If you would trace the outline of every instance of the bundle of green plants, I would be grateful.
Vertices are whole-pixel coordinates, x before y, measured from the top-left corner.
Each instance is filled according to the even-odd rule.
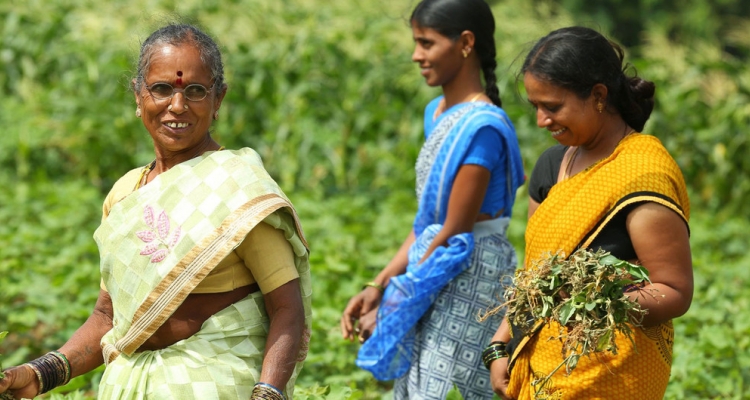
[[[644,267],[621,260],[602,250],[594,252],[581,248],[567,258],[564,254],[550,254],[515,275],[512,286],[505,291],[505,303],[495,310],[507,307],[506,316],[513,325],[528,333],[541,322],[558,322],[560,327],[557,338],[562,342],[562,362],[541,383],[550,377],[565,364],[568,375],[574,370],[581,356],[589,356],[594,353],[607,351],[617,355],[616,335],[625,335],[633,344],[633,328],[640,326],[646,312],[637,301],[637,297],[626,297],[626,292],[632,288],[638,288],[640,292],[654,296],[653,289],[643,289],[650,282],[647,271]]]

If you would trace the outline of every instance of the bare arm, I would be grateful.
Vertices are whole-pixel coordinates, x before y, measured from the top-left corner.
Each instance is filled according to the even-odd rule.
[[[103,363],[103,358],[100,345],[101,337],[112,328],[113,311],[111,298],[106,291],[101,290],[93,312],[85,322],[59,350],[69,360],[71,367],[71,377],[82,375],[94,369]],[[36,374],[26,365],[11,368],[6,371],[6,377],[0,381],[0,393],[11,388],[17,398],[34,398],[39,392],[39,383]]]
[[[627,219],[626,226],[640,263],[648,269],[652,283],[640,290],[628,293],[632,299],[636,299],[648,312],[643,321],[643,326],[653,326],[683,315],[689,309],[693,294],[693,273],[688,231],[685,221],[673,211],[666,207],[655,203],[645,203],[631,211]],[[656,293],[650,294],[649,289],[656,289]]]
[[[270,326],[265,349],[260,380],[283,390],[293,373],[301,346],[304,328],[304,308],[300,292],[299,279],[295,279],[264,295],[265,307],[270,319]]]
[[[528,217],[526,218],[530,219],[535,212],[538,207],[539,207],[540,203],[539,203],[532,198],[530,196],[529,198],[528,213]]]
[[[489,183],[490,173],[486,168],[476,165],[469,164],[461,167],[455,179],[449,199],[448,210],[445,223],[428,248],[420,262],[424,261],[437,247],[446,245],[449,238],[455,234],[472,231],[477,218]],[[376,289],[368,287],[350,300],[345,309],[340,323],[343,338],[351,340],[358,336],[361,343],[368,338],[375,326],[375,313],[383,294]],[[415,235],[412,231],[389,264],[375,277],[375,282],[385,287],[393,276],[405,273],[408,264],[408,252],[415,239]],[[360,320],[360,331],[355,330],[354,325],[355,320]]]
[[[449,238],[460,233],[471,232],[478,216],[489,184],[490,176],[490,170],[478,165],[468,164],[460,167],[454,182],[449,199],[447,215],[442,228],[435,237],[420,261],[421,262],[428,258],[437,247],[446,245]]]
[[[76,376],[84,374],[98,367],[104,362],[100,342],[105,333],[112,329],[113,325],[113,309],[111,297],[108,292],[101,290],[93,312],[81,328],[79,328],[59,351],[67,357],[71,365],[72,372],[72,376]]]
[[[490,381],[494,392],[503,400],[510,399],[506,393],[509,380],[509,375],[508,368],[509,358],[505,357],[493,361],[490,367]],[[511,334],[510,325],[505,317],[502,321],[491,341],[501,341],[507,343],[511,340]],[[529,220],[541,204],[529,196],[528,216]]]

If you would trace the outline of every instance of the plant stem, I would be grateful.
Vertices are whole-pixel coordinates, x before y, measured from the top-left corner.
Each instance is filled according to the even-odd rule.
[[[555,373],[564,365],[575,355],[578,355],[574,353],[572,353],[568,356],[549,374],[539,383],[539,388],[536,390],[534,396],[536,400],[537,397],[544,387],[544,384],[548,382]]]

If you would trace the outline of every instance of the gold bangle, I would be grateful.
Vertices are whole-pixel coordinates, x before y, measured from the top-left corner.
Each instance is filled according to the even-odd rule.
[[[39,391],[38,395],[44,393],[44,381],[42,377],[41,373],[34,365],[30,363],[26,363],[25,365],[29,366],[35,373],[37,376],[39,383]]]
[[[384,293],[385,289],[382,285],[374,281],[370,281],[370,282],[365,283],[362,289],[364,290],[365,289],[368,287],[372,287],[377,289],[382,293]]]

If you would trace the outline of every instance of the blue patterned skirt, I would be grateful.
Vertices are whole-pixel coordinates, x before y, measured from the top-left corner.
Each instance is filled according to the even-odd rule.
[[[475,224],[474,232],[475,246],[470,258],[470,266],[443,288],[433,305],[417,323],[415,343],[411,366],[407,374],[395,381],[394,399],[427,399],[444,400],[455,384],[465,400],[493,398],[488,371],[481,361],[481,352],[488,345],[501,322],[505,312],[497,313],[483,322],[479,322],[477,317],[479,313],[501,304],[505,285],[509,285],[517,264],[516,252],[506,235],[509,218],[499,218]]]

